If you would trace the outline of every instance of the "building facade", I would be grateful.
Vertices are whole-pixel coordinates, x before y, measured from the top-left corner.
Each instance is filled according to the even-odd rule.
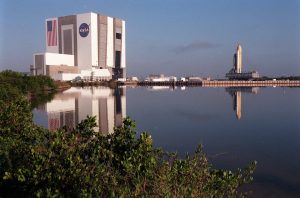
[[[31,70],[34,75],[48,75],[57,80],[71,80],[78,76],[84,78],[101,79],[122,78],[126,78],[126,64],[125,21],[121,19],[106,16],[94,13],[86,13],[82,14],[50,18],[46,19],[45,23],[46,53],[33,54],[33,65]]]

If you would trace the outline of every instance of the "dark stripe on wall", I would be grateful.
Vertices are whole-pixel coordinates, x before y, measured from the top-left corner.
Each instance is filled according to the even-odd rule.
[[[114,69],[115,78],[119,78],[123,77],[123,73],[121,68],[121,64],[122,48],[122,37],[123,39],[122,30],[122,20],[120,19],[114,18],[114,37],[113,42],[114,40],[114,64],[115,62]],[[116,33],[120,33],[121,35],[121,39],[119,39],[116,37]]]
[[[73,34],[74,42],[73,40],[74,46],[74,62],[75,66],[78,66],[78,61],[77,44],[77,20],[76,15],[72,15],[68,16],[58,17],[58,35],[59,49],[59,53],[62,54],[62,33],[61,26],[64,25],[73,25]]]
[[[98,58],[99,66],[103,68],[106,68],[107,66],[107,16],[103,16],[98,14]]]

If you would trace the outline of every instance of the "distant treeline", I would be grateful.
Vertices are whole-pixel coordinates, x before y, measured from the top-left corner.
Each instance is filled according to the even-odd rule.
[[[4,71],[0,72],[0,100],[10,100],[14,98],[18,98],[20,96],[26,95],[28,99],[30,99],[32,108],[36,107],[40,104],[48,101],[52,99],[57,87],[55,83],[50,77],[38,75],[39,76],[30,76],[17,72],[9,70]]]
[[[0,72],[0,99],[4,97],[11,97],[20,94],[37,93],[43,91],[52,90],[56,89],[56,87],[55,82],[50,78],[51,77],[38,75],[39,76],[30,76],[17,72],[9,70],[5,70],[5,71]]]
[[[273,77],[261,76],[263,77],[261,77],[257,80],[274,80],[272,79],[281,80],[300,80],[300,76],[287,76]]]

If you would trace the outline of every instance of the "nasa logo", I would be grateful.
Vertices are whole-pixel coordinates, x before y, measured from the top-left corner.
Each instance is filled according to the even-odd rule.
[[[87,37],[89,33],[89,25],[85,23],[82,23],[79,28],[79,33],[81,37]]]

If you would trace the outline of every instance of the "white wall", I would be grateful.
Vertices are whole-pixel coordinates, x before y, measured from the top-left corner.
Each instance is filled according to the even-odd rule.
[[[96,77],[110,77],[111,75],[108,69],[98,69],[92,68],[94,69],[86,70],[81,70],[80,73],[82,77],[85,76],[92,76],[92,72],[93,72],[93,76]]]
[[[113,25],[114,27],[113,22],[113,18],[109,17],[107,17],[107,66],[110,67],[114,67],[114,53],[113,48],[114,50],[113,43],[114,38]]]
[[[90,27],[91,41],[91,65],[93,66],[97,66],[99,65],[98,58],[98,15],[94,13],[91,13],[91,23]]]
[[[92,70],[81,70],[81,71],[80,75],[83,76],[91,76],[92,72]]]
[[[74,55],[70,55],[54,53],[45,53],[45,65],[59,65],[74,66]]]
[[[56,73],[51,75],[51,78],[55,80],[64,81],[70,81],[76,78],[76,77],[80,77],[82,78],[88,76],[90,77],[91,76],[93,71],[94,71],[94,77],[110,77],[110,74],[108,70],[106,69],[101,69],[96,70],[81,70],[81,72],[79,73]]]
[[[46,18],[45,25],[45,40],[46,48],[46,52],[59,53],[58,42],[58,18],[48,18],[47,20]],[[49,21],[50,20],[56,20],[56,31],[57,45],[55,46],[48,46],[47,39],[47,21]]]
[[[108,69],[93,69],[94,75],[94,76],[105,77],[110,77],[111,75]]]
[[[121,61],[121,68],[126,68],[126,33],[125,22],[123,19],[122,24],[122,46]]]
[[[70,81],[74,79],[78,76],[82,77],[81,76],[80,74],[68,73],[55,73],[57,74],[52,74],[51,77],[52,79],[62,81]]]
[[[95,33],[93,25],[91,25],[92,23],[92,13],[85,13],[83,14],[78,14],[77,17],[77,31],[76,29],[77,35],[77,41],[78,61],[78,67],[80,70],[83,69],[90,69],[92,64],[92,34]],[[87,23],[85,24],[89,25],[89,33],[86,37],[82,37],[79,33],[79,28],[82,23]]]

